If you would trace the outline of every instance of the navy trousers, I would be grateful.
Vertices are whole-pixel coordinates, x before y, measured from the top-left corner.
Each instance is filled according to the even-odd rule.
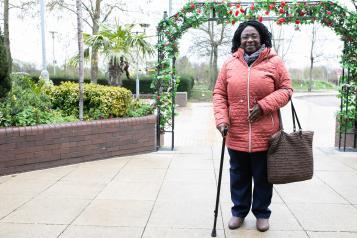
[[[246,217],[252,205],[252,212],[256,218],[269,218],[271,213],[270,209],[268,208],[271,203],[273,185],[267,181],[267,152],[256,152],[250,153],[232,150],[233,149],[228,149],[230,157],[230,180],[231,198],[234,205],[231,210],[234,217]],[[254,180],[253,199],[252,198],[252,179]]]

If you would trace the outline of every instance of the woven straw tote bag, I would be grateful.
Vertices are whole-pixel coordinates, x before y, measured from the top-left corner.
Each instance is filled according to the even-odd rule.
[[[281,115],[279,109],[279,114],[280,130],[271,137],[269,141],[269,147],[267,155],[267,165],[268,181],[273,184],[282,184],[308,180],[312,178],[313,174],[313,155],[312,144],[314,131],[302,131],[300,123],[292,101],[290,99],[293,122],[293,133],[286,133],[283,129]],[[296,119],[298,126],[298,130],[296,130],[295,119]]]

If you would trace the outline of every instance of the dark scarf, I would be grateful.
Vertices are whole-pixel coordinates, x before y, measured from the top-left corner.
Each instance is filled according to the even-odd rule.
[[[263,44],[258,50],[250,55],[249,55],[246,53],[244,53],[244,59],[247,63],[249,67],[259,56],[261,52],[265,49],[265,45]]]

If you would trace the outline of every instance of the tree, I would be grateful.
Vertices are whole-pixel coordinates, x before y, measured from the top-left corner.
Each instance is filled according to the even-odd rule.
[[[81,0],[76,0],[77,18],[77,31],[78,41],[79,61],[79,65],[78,69],[79,75],[79,118],[82,122],[83,118],[83,105],[84,85],[84,73],[83,62],[84,58],[83,45],[82,23],[82,15]]]
[[[21,10],[21,14],[24,14],[28,12],[28,10],[37,2],[33,1],[19,2],[18,4],[10,3],[9,0],[4,0],[3,3],[3,12],[4,32],[4,36],[3,34],[4,40],[4,44],[7,56],[7,60],[10,74],[12,71],[12,60],[10,44],[10,37],[9,24],[10,20],[9,19],[9,13],[10,9],[19,9]]]
[[[8,62],[8,58],[6,54],[6,49],[4,43],[4,38],[1,32],[1,28],[0,30],[0,98],[4,97],[9,90],[10,89],[9,70]]]
[[[357,12],[357,5],[356,0],[351,0],[356,10]]]
[[[277,25],[273,22],[269,22],[270,30],[272,34],[272,46],[277,53],[283,61],[290,50],[291,44],[295,34],[294,30],[292,34],[286,34],[284,26],[282,25],[276,26],[279,28],[277,29],[273,27]]]
[[[127,11],[124,9],[125,5],[122,1],[102,0],[86,0],[85,2],[81,2],[82,10],[84,11],[83,22],[87,24],[92,30],[91,35],[97,35],[99,31],[100,25],[106,22],[111,14],[116,10],[123,11]],[[74,7],[72,0],[51,0],[48,4],[51,10],[55,9],[57,7],[68,10],[70,12],[77,14],[77,12]],[[98,65],[98,49],[93,48],[91,52],[91,83],[97,83]]]
[[[317,43],[319,40],[317,36],[317,35],[319,31],[319,25],[315,23],[313,23],[311,29],[311,37],[310,56],[310,62],[309,77],[308,92],[310,92],[312,91],[312,87],[313,73],[314,65],[321,56],[323,56],[323,51],[319,51],[316,49]],[[321,40],[320,42],[320,49],[321,47]]]
[[[203,25],[197,28],[207,34],[203,35],[195,36],[192,47],[190,47],[190,51],[198,53],[202,56],[210,56],[209,62],[210,68],[210,78],[209,82],[208,89],[213,89],[218,75],[218,65],[219,47],[223,46],[230,45],[231,41],[231,36],[227,33],[225,24],[217,25],[217,23],[212,21],[208,21],[207,25]]]
[[[133,53],[137,53],[143,57],[153,54],[154,50],[150,43],[146,40],[147,36],[144,34],[138,34],[132,33],[133,25],[128,25],[122,26],[118,25],[117,27],[111,28],[107,26],[102,26],[98,34],[94,35],[84,34],[85,44],[89,46],[90,48],[95,49],[105,56],[108,60],[109,77],[111,85],[121,85],[120,79],[122,74],[126,72],[128,77],[128,71],[129,63],[124,59],[133,58]]]
[[[9,71],[10,74],[12,70],[12,60],[10,47],[9,32],[9,0],[4,0],[4,38],[4,44],[6,52],[7,59]]]

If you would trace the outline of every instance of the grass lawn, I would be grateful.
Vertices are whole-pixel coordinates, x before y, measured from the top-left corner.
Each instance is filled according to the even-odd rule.
[[[194,102],[208,102],[212,101],[212,91],[207,89],[208,85],[195,85],[192,91],[192,95],[189,101]],[[337,90],[337,86],[328,82],[319,80],[314,80],[313,83],[312,87],[313,91]],[[301,82],[297,81],[293,81],[293,85],[294,91],[301,92],[307,92],[308,90],[308,81],[303,81]]]

